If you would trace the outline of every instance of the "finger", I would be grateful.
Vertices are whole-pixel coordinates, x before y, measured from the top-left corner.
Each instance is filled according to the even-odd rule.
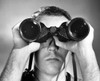
[[[54,38],[56,42],[55,42],[57,46],[58,46],[67,50],[72,51],[74,47],[75,48],[77,44],[77,42],[76,41],[72,41],[64,42],[60,42],[57,37],[54,37]]]
[[[88,24],[90,28],[90,33],[94,33],[94,30],[92,26],[88,23]]]
[[[19,27],[21,22],[17,23],[12,29],[13,36],[14,46],[16,48],[20,48],[27,45],[25,41],[22,39],[19,31]]]
[[[21,22],[17,23],[12,29],[13,37],[16,38],[20,38],[19,29],[20,24]]]
[[[60,47],[66,49],[67,49],[66,46],[66,44],[62,42],[61,43],[57,37],[54,37],[55,41],[55,44]]]
[[[55,43],[57,46],[60,46],[64,43],[61,43],[57,37],[54,37]]]
[[[85,37],[82,41],[79,42],[83,42],[83,40],[85,44],[86,42],[88,44],[92,42],[94,37],[94,30],[92,26],[88,23],[87,23],[89,27],[89,32],[87,36],[86,35],[86,39]]]
[[[33,42],[28,45],[22,48],[23,51],[29,54],[38,50],[39,50],[40,46],[40,44],[41,43]]]

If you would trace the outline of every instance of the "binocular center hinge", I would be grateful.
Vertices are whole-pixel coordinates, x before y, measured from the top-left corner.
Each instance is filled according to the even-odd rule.
[[[57,27],[50,27],[50,33],[53,34],[57,31]]]

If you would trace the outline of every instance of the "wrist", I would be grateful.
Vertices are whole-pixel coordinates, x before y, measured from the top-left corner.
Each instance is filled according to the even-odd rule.
[[[76,50],[76,54],[88,52],[93,52],[94,51],[93,48],[92,44],[88,44],[78,43],[77,46]]]
[[[82,68],[86,69],[88,67],[86,66],[93,65],[96,63],[96,58],[92,45],[82,45],[84,46],[79,46],[77,52],[76,51],[76,56],[77,56],[80,63],[82,67]]]
[[[22,51],[21,53],[20,49],[13,49],[10,56],[8,61],[13,64],[12,65],[12,66],[20,71],[22,71],[25,65],[27,58],[26,59],[24,55],[23,57]]]

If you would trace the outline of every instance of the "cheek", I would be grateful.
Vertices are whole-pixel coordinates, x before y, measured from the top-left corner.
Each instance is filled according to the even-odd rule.
[[[46,61],[45,60],[47,56],[48,58],[48,51],[47,53],[46,48],[43,49],[39,51],[38,52],[36,56],[36,58],[37,58],[35,63],[37,68],[42,71],[43,71],[47,70],[44,68],[48,68],[48,65]]]
[[[38,51],[37,55],[36,56],[36,63],[40,65],[41,64],[45,61],[44,60],[48,53],[47,54],[46,48],[43,49]]]

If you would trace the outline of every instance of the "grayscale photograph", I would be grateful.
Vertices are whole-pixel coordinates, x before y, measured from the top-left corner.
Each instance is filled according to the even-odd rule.
[[[0,0],[0,81],[100,81],[100,27],[100,0]]]

